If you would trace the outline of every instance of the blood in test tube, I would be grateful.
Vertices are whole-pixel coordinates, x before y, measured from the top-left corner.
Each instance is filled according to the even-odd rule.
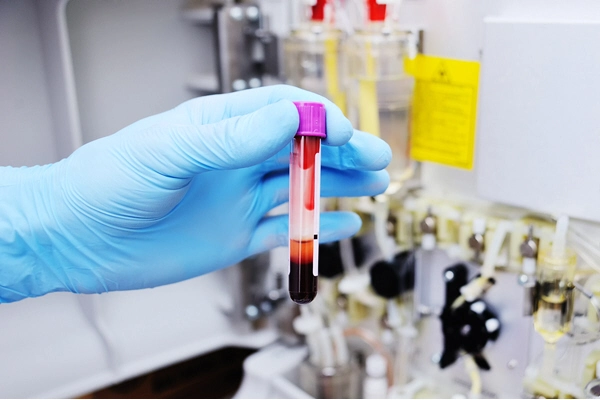
[[[321,154],[321,140],[326,137],[326,127],[325,108],[323,104],[312,102],[295,102],[300,118],[299,128],[292,142],[292,148],[290,158],[289,247],[290,268],[289,273],[289,291],[291,299],[298,304],[309,304],[317,295],[319,233]]]

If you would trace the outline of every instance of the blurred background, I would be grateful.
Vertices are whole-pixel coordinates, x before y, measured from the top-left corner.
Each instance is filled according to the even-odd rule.
[[[314,91],[333,100],[360,129],[381,137],[393,147],[389,191],[375,198],[323,199],[321,210],[355,210],[363,220],[363,228],[354,238],[320,246],[319,294],[312,304],[298,307],[288,297],[288,248],[280,248],[196,279],[154,289],[96,295],[54,294],[0,306],[0,397],[159,398],[451,398],[600,398],[600,347],[600,112],[600,3],[589,0],[287,0],[226,1],[154,0],[0,0],[0,165],[29,166],[59,161],[83,144],[111,134],[137,120],[171,108],[190,98],[284,83]],[[272,212],[287,213],[286,205]]]

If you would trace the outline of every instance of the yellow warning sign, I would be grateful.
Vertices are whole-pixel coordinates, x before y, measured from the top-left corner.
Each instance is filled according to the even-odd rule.
[[[411,117],[411,155],[415,160],[434,162],[450,166],[469,170],[473,168],[475,143],[476,115],[479,72],[479,62],[458,60],[419,55],[414,60],[405,60],[405,70],[416,78]]]

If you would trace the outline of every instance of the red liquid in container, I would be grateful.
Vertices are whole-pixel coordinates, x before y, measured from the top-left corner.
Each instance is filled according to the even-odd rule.
[[[289,279],[289,291],[291,299],[298,304],[306,304],[311,302],[317,295],[319,234],[321,149],[321,140],[325,133],[325,122],[324,107],[318,103],[296,103],[300,114],[300,125],[298,133],[293,140],[290,158],[289,242],[289,256],[290,260]]]
[[[293,142],[290,165],[290,231],[290,263],[289,286],[290,297],[297,303],[304,304],[311,302],[315,298],[317,291],[318,242],[320,186],[320,137],[296,136]]]

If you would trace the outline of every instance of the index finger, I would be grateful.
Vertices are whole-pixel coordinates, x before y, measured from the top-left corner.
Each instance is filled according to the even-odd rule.
[[[283,85],[275,85],[225,94],[201,97],[190,100],[177,107],[185,112],[190,123],[203,125],[217,122],[229,118],[249,114],[265,106],[284,99],[292,101],[311,101],[324,103],[326,109],[327,127],[327,138],[322,142],[327,145],[338,146],[348,143],[353,133],[352,125],[336,105],[324,97],[316,94],[293,86]]]

